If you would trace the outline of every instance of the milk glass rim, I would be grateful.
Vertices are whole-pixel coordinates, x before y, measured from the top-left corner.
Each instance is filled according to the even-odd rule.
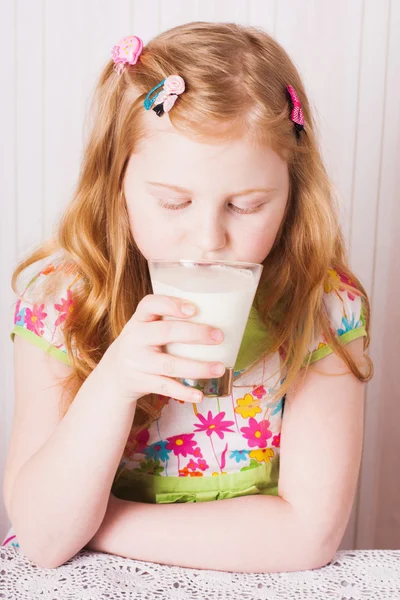
[[[149,259],[148,262],[150,264],[160,263],[165,265],[168,264],[195,264],[193,265],[199,264],[208,265],[219,264],[229,266],[236,266],[244,268],[250,268],[259,267],[263,268],[263,264],[259,263],[236,261],[219,260],[209,259],[178,259],[174,260],[168,259],[157,258],[155,259]]]

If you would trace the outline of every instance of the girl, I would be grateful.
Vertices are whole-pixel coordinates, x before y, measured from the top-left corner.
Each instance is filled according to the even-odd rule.
[[[11,283],[18,296],[12,333],[15,356],[15,413],[4,483],[4,501],[13,527],[4,543],[18,545],[38,566],[59,566],[84,547],[136,559],[189,567],[246,572],[284,571],[317,568],[330,562],[343,537],[354,498],[362,450],[364,383],[372,377],[372,365],[365,351],[369,343],[369,302],[363,286],[349,267],[333,192],[318,149],[309,103],[298,72],[282,47],[264,31],[240,25],[197,22],[179,26],[158,36],[144,47],[139,37],[128,36],[115,45],[97,87],[93,128],[88,141],[76,193],[61,220],[57,235],[17,266]],[[169,342],[219,344],[224,333],[190,320],[190,307],[177,298],[152,294],[147,261],[158,257],[229,260],[262,263],[264,267],[235,366],[233,394],[227,397],[203,397],[176,378],[215,379],[222,376],[225,366],[168,356],[162,347]],[[27,273],[21,293],[17,292],[16,281],[21,272]]]

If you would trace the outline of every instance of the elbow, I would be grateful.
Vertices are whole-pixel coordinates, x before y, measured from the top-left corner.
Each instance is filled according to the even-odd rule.
[[[311,570],[322,568],[330,563],[334,558],[340,544],[330,538],[329,542],[325,540],[321,542],[316,534],[313,540],[310,540],[309,544],[310,552],[308,553],[307,560],[309,565],[307,568]]]
[[[66,561],[61,560],[57,559],[56,555],[48,555],[35,552],[30,553],[26,551],[21,547],[22,551],[28,560],[29,560],[38,567],[46,569],[55,569],[63,565]]]
[[[32,527],[31,523],[19,523],[17,519],[13,519],[12,525],[16,535],[21,553],[30,561],[37,566],[41,568],[54,569],[64,564],[74,556],[79,549],[75,552],[71,548],[67,548],[65,544],[61,545],[58,540],[45,531],[39,531]]]
[[[325,567],[331,562],[335,555],[335,551],[330,551],[325,548],[311,544],[309,544],[308,551],[304,548],[297,552],[297,556],[293,555],[283,570],[290,571],[297,571],[316,570]]]
[[[17,535],[21,553],[30,561],[38,567],[48,569],[55,569],[64,564],[76,554],[66,553],[65,549],[61,549],[57,547],[48,545],[45,547],[37,543],[33,544],[28,542],[22,538],[22,539]]]
[[[314,570],[322,568],[328,565],[333,559],[335,555],[336,551],[329,552],[319,549],[309,560],[309,567],[306,567],[310,570]]]

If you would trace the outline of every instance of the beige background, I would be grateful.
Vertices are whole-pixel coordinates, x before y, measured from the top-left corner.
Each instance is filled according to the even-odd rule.
[[[84,131],[83,123],[87,102],[97,74],[108,59],[112,45],[125,35],[136,34],[146,41],[160,30],[191,20],[222,20],[253,24],[267,29],[283,44],[301,72],[318,120],[324,159],[342,198],[342,221],[351,256],[351,265],[369,292],[372,308],[372,357],[375,363],[375,378],[368,384],[364,451],[359,491],[341,548],[400,548],[400,388],[397,375],[400,356],[400,270],[399,265],[400,239],[400,2],[393,0],[230,0],[167,0],[46,0],[2,0],[0,4],[1,87],[0,102],[1,135],[0,154],[0,288],[0,477],[2,481],[13,410],[12,346],[9,336],[13,316],[11,310],[14,299],[9,283],[13,266],[37,241],[50,234],[70,195],[78,173]],[[0,501],[0,538],[9,524]]]

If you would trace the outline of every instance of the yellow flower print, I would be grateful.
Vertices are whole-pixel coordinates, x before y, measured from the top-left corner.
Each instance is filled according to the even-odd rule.
[[[249,453],[250,458],[254,458],[255,459],[259,462],[263,462],[268,463],[275,455],[275,451],[270,448],[265,448],[261,449],[253,450]]]
[[[326,293],[330,293],[333,289],[337,289],[340,283],[340,278],[336,270],[332,269],[328,269],[328,277],[324,284],[324,292]]]
[[[246,393],[244,398],[240,398],[236,400],[237,407],[234,408],[235,412],[239,414],[244,418],[255,417],[257,414],[262,412],[260,406],[259,407],[260,401],[257,397],[256,399],[252,394]]]

